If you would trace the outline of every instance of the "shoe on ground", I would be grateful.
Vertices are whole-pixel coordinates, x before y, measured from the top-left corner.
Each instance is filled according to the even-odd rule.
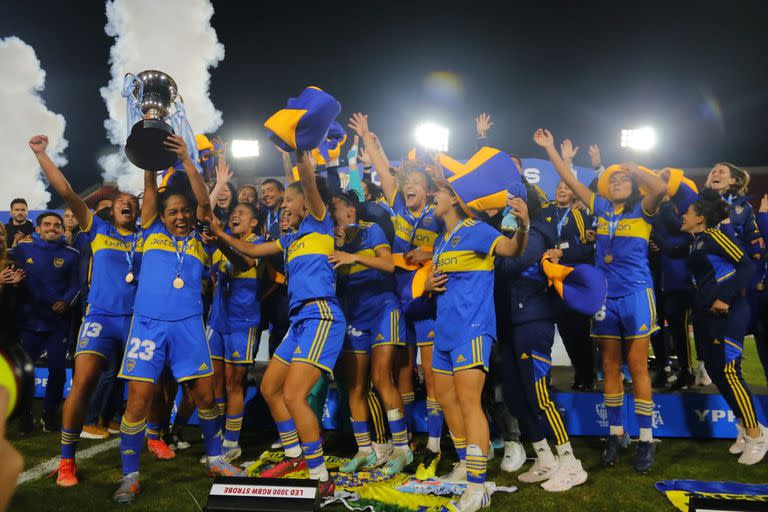
[[[655,451],[655,443],[652,441],[639,441],[637,444],[637,449],[634,460],[634,469],[638,472],[645,472],[651,469],[653,462]]]
[[[504,456],[500,468],[503,471],[512,473],[518,471],[524,464],[526,460],[526,453],[522,443],[514,441],[505,442],[504,451]]]
[[[163,439],[168,446],[174,451],[183,450],[187,449],[191,447],[190,443],[185,441],[182,436],[181,432],[172,432],[169,434],[164,434]]]
[[[662,389],[666,388],[668,381],[669,373],[665,367],[661,369],[657,370],[654,376],[652,383],[652,387],[655,389]]]
[[[290,458],[286,457],[283,461],[261,472],[260,477],[265,478],[281,478],[291,473],[308,468],[305,460],[302,454],[302,456],[294,458]]]
[[[475,512],[481,509],[490,507],[491,499],[484,485],[477,488],[468,486],[460,498],[451,501],[449,504],[442,508],[441,512]]]
[[[116,421],[112,420],[108,423],[107,429],[108,433],[113,435],[121,433],[120,432],[120,423]]]
[[[457,484],[467,483],[467,473],[465,461],[461,461],[453,464],[453,468],[451,472],[445,475],[440,476],[439,480],[446,483],[459,483]]]
[[[77,485],[79,481],[76,475],[76,465],[74,459],[61,459],[57,472],[57,478],[56,482],[59,487],[71,487]]]
[[[763,460],[768,450],[768,429],[759,424],[760,433],[759,437],[754,439],[745,434],[745,443],[744,450],[738,460],[739,464],[750,465],[756,464]]]
[[[696,379],[693,374],[689,369],[683,369],[678,373],[676,378],[674,382],[671,387],[672,391],[687,390],[696,383]]]
[[[355,473],[366,467],[370,467],[376,464],[376,453],[372,448],[367,451],[358,451],[356,455],[349,461],[340,467],[340,472],[345,473]]]
[[[100,440],[107,439],[110,435],[106,428],[100,426],[94,425],[84,425],[80,435],[80,439],[93,439]]]
[[[528,471],[525,472],[518,475],[518,480],[525,483],[535,483],[547,480],[553,476],[558,469],[560,465],[558,458],[556,456],[554,464],[546,465],[542,464],[538,458],[535,461]]]
[[[405,467],[413,462],[413,453],[409,447],[405,448],[396,448],[393,452],[389,459],[382,469],[382,473],[386,475],[394,475],[403,471]]]
[[[613,466],[618,461],[621,450],[629,446],[630,442],[630,437],[625,431],[622,436],[610,435],[606,440],[605,447],[601,457],[603,465],[608,466]]]
[[[436,477],[437,466],[438,466],[441,456],[440,452],[435,453],[428,448],[425,448],[421,454],[417,469],[415,473],[415,478],[418,480],[428,480]]]
[[[329,477],[327,480],[318,482],[318,491],[320,498],[332,497],[335,492],[335,485],[333,479]]]
[[[160,460],[169,460],[175,458],[176,454],[162,439],[147,439],[147,445],[149,453],[157,459]]]
[[[235,460],[239,458],[242,454],[242,448],[238,445],[231,447],[222,447],[222,457],[224,461],[230,463]]]
[[[487,461],[490,461],[494,459],[495,457],[495,451],[492,443],[490,441],[489,443],[489,448],[487,454]]]
[[[735,442],[729,447],[729,453],[736,455],[742,454],[744,451],[746,443],[746,434],[744,428],[738,423],[736,423],[737,435]]]
[[[707,386],[712,384],[712,381],[707,372],[703,361],[698,361],[696,369],[694,370],[695,378],[695,385],[700,386]]]
[[[394,450],[393,445],[389,442],[381,444],[373,442],[372,445],[373,450],[376,455],[376,462],[372,465],[363,469],[373,469],[379,467],[383,465],[388,461],[392,454]]]
[[[42,418],[41,417],[43,430],[45,432],[53,432],[61,430],[61,425],[58,419],[55,411],[43,411]]]
[[[243,470],[223,460],[223,457],[212,457],[207,464],[208,474],[212,477],[220,476],[229,477],[245,476]]]
[[[141,489],[138,472],[123,476],[123,477],[120,481],[120,486],[114,494],[113,497],[113,501],[119,504],[130,504],[134,502]]]
[[[566,461],[561,460],[558,469],[553,473],[549,479],[541,484],[542,488],[550,492],[564,492],[587,481],[588,475],[584,470],[581,461],[577,459],[573,459]]]

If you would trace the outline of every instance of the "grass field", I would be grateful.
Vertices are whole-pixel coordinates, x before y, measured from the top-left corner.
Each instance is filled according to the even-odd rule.
[[[489,479],[500,485],[518,485],[519,491],[512,494],[498,493],[493,500],[493,509],[502,511],[515,510],[558,511],[662,511],[674,509],[654,487],[655,481],[671,479],[726,480],[748,483],[768,483],[768,461],[752,467],[741,466],[727,451],[730,441],[724,440],[705,441],[665,439],[658,445],[656,462],[652,471],[644,475],[636,474],[631,467],[631,451],[616,468],[606,469],[599,466],[601,443],[598,438],[576,438],[573,442],[576,453],[590,475],[586,484],[564,494],[552,495],[536,485],[518,483],[515,476],[499,471],[500,456],[489,463]],[[120,477],[119,450],[115,447],[79,463],[80,486],[73,489],[58,489],[53,478],[42,478],[20,485],[11,505],[12,511],[108,511],[118,509],[110,500]],[[194,441],[191,449],[182,452],[172,461],[161,462],[151,459],[144,450],[142,469],[143,492],[131,511],[197,511],[189,492],[204,506],[211,482],[197,461],[204,451],[196,428],[188,427],[185,438]],[[57,455],[59,451],[59,435],[38,432],[25,438],[15,437],[15,425],[9,425],[9,438],[24,456],[27,469],[34,467]],[[243,432],[244,461],[256,459],[274,437],[271,433]],[[745,350],[744,370],[750,384],[765,385],[765,379],[751,339]],[[350,457],[355,450],[352,437],[327,433],[326,453]],[[100,442],[82,440],[78,450],[84,450]],[[451,460],[442,460],[440,471],[450,471]],[[327,509],[333,511],[346,509],[334,506]],[[452,456],[450,449],[445,452]]]

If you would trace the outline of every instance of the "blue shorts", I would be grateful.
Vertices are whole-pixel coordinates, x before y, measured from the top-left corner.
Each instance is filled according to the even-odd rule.
[[[426,346],[430,346],[434,344],[435,330],[435,319],[428,318],[430,319],[417,320],[409,322],[406,322],[406,340],[409,345]]]
[[[131,321],[131,315],[109,315],[87,312],[79,332],[78,337],[75,357],[81,354],[95,354],[109,361],[115,351],[122,351],[130,329]]]
[[[290,328],[286,336],[274,352],[273,357],[289,366],[293,362],[305,362],[331,373],[343,346],[346,327],[346,321],[343,313],[335,301],[323,300],[316,300],[303,305],[296,314],[292,316]]]
[[[482,335],[477,337],[450,350],[442,350],[435,346],[432,355],[432,370],[437,373],[451,375],[457,371],[480,367],[487,372],[489,368],[490,357],[493,341],[491,337]]]
[[[210,353],[201,316],[194,316],[174,321],[157,320],[134,313],[118,377],[125,379],[156,383],[165,365],[169,367],[176,381],[180,382],[213,375]]]
[[[647,288],[626,296],[615,298],[608,297],[603,308],[594,315],[591,321],[591,336],[595,338],[603,338],[619,340],[623,339],[628,340],[647,337],[660,329],[657,323],[655,297],[653,289]]]
[[[239,330],[229,333],[221,333],[209,327],[207,334],[207,339],[212,359],[223,360],[227,363],[234,364],[251,364],[258,345],[258,336],[260,332],[258,326]]]
[[[405,346],[405,321],[400,312],[399,307],[391,310],[383,312],[376,320],[371,329],[358,329],[351,325],[347,328],[347,334],[344,344],[344,350],[349,352],[370,354],[373,347],[385,345]]]

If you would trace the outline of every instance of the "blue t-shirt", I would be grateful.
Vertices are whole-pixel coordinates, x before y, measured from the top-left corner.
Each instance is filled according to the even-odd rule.
[[[289,310],[292,314],[305,302],[317,299],[327,299],[336,298],[335,285],[335,273],[327,257],[334,252],[333,223],[327,210],[321,219],[317,219],[310,213],[301,222],[296,232],[282,235],[276,242],[284,253],[285,265],[288,283],[289,305]]]
[[[634,205],[629,212],[615,211],[611,202],[594,194],[590,209],[597,219],[596,254],[596,266],[603,271],[608,283],[607,297],[615,298],[624,296],[653,287],[653,281],[649,264],[648,247],[651,230],[651,216],[645,212],[641,201]]]
[[[340,283],[339,294],[342,300],[343,308],[348,323],[358,329],[364,330],[370,328],[380,313],[395,308],[397,301],[394,292],[394,274],[374,269],[361,264],[341,266],[338,271]],[[353,254],[374,257],[376,249],[383,248],[391,249],[382,229],[376,224],[361,222],[361,229],[355,239],[344,245],[340,250]]]
[[[496,325],[493,290],[494,286],[494,247],[503,237],[500,232],[483,222],[469,219],[465,219],[454,232],[439,237],[435,245],[436,268],[449,275],[445,292],[437,295],[437,306],[435,336],[435,347],[440,350],[451,350],[462,344],[470,341],[477,336],[486,335],[496,339]]]
[[[139,273],[143,248],[143,235],[141,231],[131,232],[122,230],[105,221],[96,215],[92,215],[91,223],[82,232],[89,244],[91,256],[88,271],[88,281],[89,285],[88,300],[91,309],[103,314],[122,315],[131,315],[140,277]],[[125,279],[130,270],[133,274],[135,280],[128,284]]]
[[[157,216],[144,230],[144,240],[142,262],[142,271],[134,306],[135,313],[158,320],[174,321],[202,314],[203,310],[202,295],[202,282],[204,269],[210,257],[210,248],[203,243],[198,233],[193,231],[187,238],[173,238]],[[172,285],[176,277],[177,267],[184,283],[182,287],[177,289]],[[181,265],[178,264],[177,254],[183,257]],[[186,240],[186,250],[183,249]]]
[[[257,260],[255,266],[245,272],[241,272],[229,262],[228,258],[221,250],[217,249],[212,258],[213,271],[217,277],[209,319],[209,325],[219,333],[228,333],[256,326],[260,323],[259,283],[262,276],[262,268],[261,261]],[[244,240],[255,245],[263,243],[264,239],[252,233]]]

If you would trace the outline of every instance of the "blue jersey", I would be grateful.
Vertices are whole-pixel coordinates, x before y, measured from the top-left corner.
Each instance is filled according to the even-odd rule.
[[[12,252],[17,267],[24,270],[26,277],[19,285],[17,304],[19,309],[16,321],[19,327],[38,331],[49,331],[58,329],[69,321],[70,314],[60,315],[50,310],[55,302],[64,302],[71,306],[79,294],[78,270],[79,262],[79,252],[68,246],[63,238],[55,242],[48,242],[41,239],[35,233],[32,240],[19,242]]]
[[[240,272],[229,261],[225,254],[220,250],[216,250],[212,258],[213,270],[216,276],[216,286],[213,297],[209,320],[209,325],[219,333],[229,333],[259,325],[260,320],[259,284],[262,272],[261,262],[257,261],[254,267],[244,272]],[[251,233],[245,240],[255,245],[263,243],[264,239]]]
[[[391,309],[396,303],[396,298],[394,294],[394,274],[370,268],[362,264],[340,266],[339,273],[340,283],[339,294],[342,299],[343,309],[348,323],[358,329],[365,329],[375,322],[389,301]],[[343,246],[340,251],[366,256],[374,257],[376,249],[383,248],[391,249],[383,231],[378,225],[370,223],[361,223],[361,229],[356,238]]]
[[[142,262],[142,271],[134,306],[134,312],[148,318],[169,321],[179,320],[203,314],[202,293],[202,283],[204,268],[210,256],[209,249],[202,241],[199,234],[193,231],[185,238],[176,238],[170,234],[157,216],[144,230],[144,240]],[[178,272],[183,284],[182,288],[175,288],[173,284]]]
[[[95,215],[91,215],[92,220],[79,237],[87,237],[91,256],[88,271],[88,304],[103,314],[122,315],[129,315],[132,311],[137,288],[143,244],[143,235],[139,232],[130,232],[119,229]],[[128,284],[125,279],[130,270],[135,280]]]
[[[496,339],[496,323],[493,297],[494,277],[494,247],[503,237],[500,232],[483,222],[466,219],[453,232],[439,237],[435,247],[436,268],[448,274],[448,279],[445,292],[437,296],[437,306],[435,336],[435,348],[441,350],[450,350],[479,336],[486,335]]]
[[[391,207],[394,214],[393,222],[395,233],[392,249],[396,264],[405,254],[418,247],[430,253],[438,236],[445,230],[444,223],[434,215],[434,205],[427,204],[419,215],[414,216],[406,206],[402,193],[398,192],[393,201]],[[402,301],[411,300],[411,282],[415,271],[396,267],[395,272],[397,294]]]
[[[607,297],[622,297],[647,288],[654,288],[649,262],[648,247],[651,230],[651,216],[645,212],[641,202],[636,203],[628,212],[615,211],[612,203],[594,193],[590,209],[597,219],[596,254],[596,266],[603,271],[608,283]]]
[[[284,255],[288,283],[289,305],[289,312],[294,313],[305,302],[317,299],[330,298],[336,298],[335,285],[335,276],[332,266],[327,257],[334,252],[333,223],[327,210],[321,219],[317,219],[310,213],[303,219],[296,232],[282,235],[277,242]]]

